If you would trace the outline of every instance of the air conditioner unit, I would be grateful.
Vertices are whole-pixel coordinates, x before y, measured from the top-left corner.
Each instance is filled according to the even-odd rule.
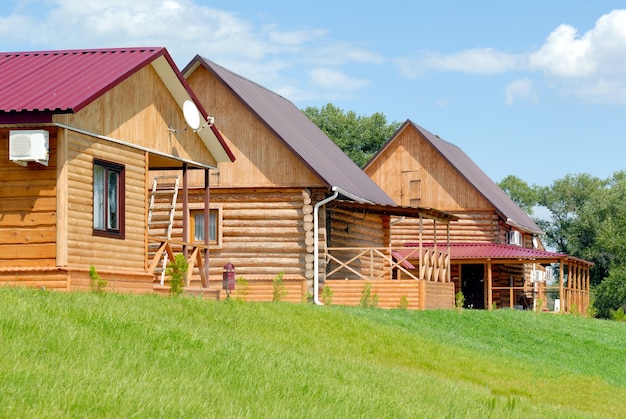
[[[532,282],[544,282],[545,280],[545,272],[540,270],[534,270],[533,273]]]
[[[47,166],[49,158],[49,133],[45,130],[9,130],[9,159],[15,163],[26,166],[28,161],[33,161]]]
[[[545,275],[545,279],[548,281],[554,279],[554,270],[552,266],[547,266],[546,268]]]
[[[521,246],[522,246],[522,234],[518,231],[510,231],[508,234],[508,244],[512,245]]]

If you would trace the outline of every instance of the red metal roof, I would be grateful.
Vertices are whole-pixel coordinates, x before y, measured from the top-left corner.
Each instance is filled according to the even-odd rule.
[[[119,83],[140,68],[164,54],[171,61],[164,47],[157,48],[71,50],[53,51],[15,52],[0,53],[0,112],[33,112],[74,113]]]
[[[451,260],[465,260],[465,261],[490,259],[496,261],[499,259],[506,259],[510,260],[515,259],[522,261],[551,261],[562,259],[574,259],[586,263],[591,263],[560,253],[551,252],[535,249],[530,249],[517,246],[484,242],[457,242],[450,244],[450,256]],[[411,249],[399,249],[397,252],[399,256],[404,257],[410,254]],[[437,248],[443,251],[446,249],[446,243],[438,243]],[[407,243],[405,247],[418,247],[419,243]],[[433,248],[433,243],[424,243],[423,248]],[[414,259],[414,257],[409,257],[409,259]]]

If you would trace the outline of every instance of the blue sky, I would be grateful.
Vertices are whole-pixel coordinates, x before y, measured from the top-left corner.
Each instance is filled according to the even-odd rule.
[[[626,166],[626,5],[623,1],[551,0],[516,2],[488,1],[354,1],[296,1],[113,0],[4,0],[0,13],[0,48],[1,52],[60,49],[149,46],[165,46],[181,69],[198,53],[286,97],[301,108],[329,103],[364,116],[381,111],[390,122],[409,119],[461,148],[496,182],[512,174],[531,184],[547,185],[569,174],[587,173],[605,179]]]

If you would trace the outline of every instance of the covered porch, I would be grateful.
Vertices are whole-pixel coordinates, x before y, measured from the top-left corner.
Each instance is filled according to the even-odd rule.
[[[569,255],[502,244],[467,242],[467,243],[450,243],[451,273],[451,282],[455,284],[456,289],[463,292],[466,307],[484,309],[506,308],[561,312],[574,312],[584,314],[589,306],[590,288],[590,270],[592,263]],[[410,244],[399,253],[409,255],[415,244]],[[408,256],[408,261],[414,261]]]
[[[457,220],[456,216],[435,209],[370,204],[351,201],[336,201],[329,207],[328,246],[324,248],[321,258],[324,264],[320,271],[320,288],[317,292],[323,303],[343,305],[363,305],[367,294],[375,298],[377,306],[383,308],[401,307],[411,309],[454,308],[454,285],[451,281],[449,241],[450,222]],[[395,248],[389,245],[390,222],[391,216],[419,218],[420,228],[418,243],[422,242],[423,223],[432,223],[434,230],[443,229],[448,240],[430,247],[419,246],[403,254],[403,248]],[[374,238],[377,234],[368,223],[368,217],[381,216],[382,238]],[[386,244],[386,246],[376,246],[376,242]],[[332,300],[326,297],[332,293]]]

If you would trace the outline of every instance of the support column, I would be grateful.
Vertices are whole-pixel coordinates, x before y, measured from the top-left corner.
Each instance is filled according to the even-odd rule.
[[[204,250],[204,270],[206,281],[205,285],[208,289],[209,283],[209,254],[210,232],[210,176],[209,169],[204,169],[204,217],[205,221],[204,226],[204,243],[206,247]]]
[[[184,244],[190,241],[189,226],[189,214],[188,203],[189,199],[188,188],[188,167],[187,163],[183,163],[182,169],[183,181],[182,206],[182,218],[183,222],[182,235],[182,240]],[[188,255],[188,247],[185,245],[183,245],[183,255],[187,261]]]
[[[488,305],[488,310],[492,310],[493,301],[492,288],[492,265],[491,261],[488,261],[486,266],[487,268],[487,279],[488,299],[487,303]]]

